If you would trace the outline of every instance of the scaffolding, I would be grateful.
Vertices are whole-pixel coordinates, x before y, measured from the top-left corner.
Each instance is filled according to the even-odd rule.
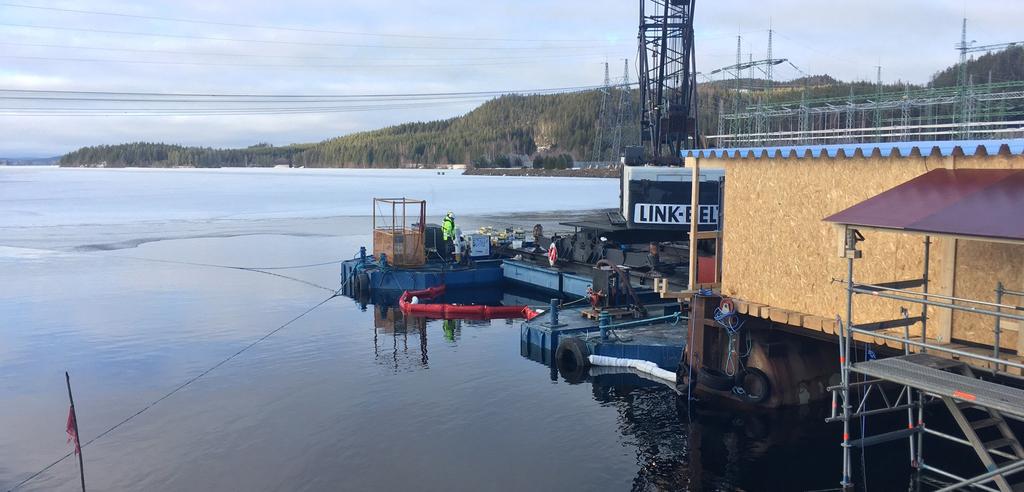
[[[376,258],[384,258],[383,261],[399,267],[417,267],[425,264],[425,247],[426,201],[403,198],[374,198],[372,215],[373,231],[373,253]]]
[[[1024,390],[1004,383],[1015,380],[1019,384],[1022,380],[1014,376],[1024,369],[1021,359],[1000,351],[999,334],[1003,320],[1024,321],[1024,307],[1003,303],[1007,296],[1024,297],[1024,293],[1006,289],[1001,282],[996,285],[996,302],[976,300],[928,292],[931,235],[924,235],[922,278],[878,284],[856,283],[854,276],[854,262],[862,256],[857,244],[864,239],[856,226],[845,224],[842,256],[847,259],[845,323],[838,315],[840,384],[829,388],[833,394],[832,414],[826,421],[843,423],[842,444],[843,458],[841,487],[853,491],[852,453],[854,449],[905,439],[908,443],[910,463],[922,481],[928,478],[943,491],[968,488],[1000,492],[1018,491],[1024,481],[1024,474],[1014,475],[1024,470],[1024,448],[1008,423],[1010,419],[1024,422]],[[963,347],[929,338],[927,328],[928,307],[969,312],[993,317],[995,342],[991,354],[984,349]],[[973,477],[961,476],[927,462],[924,453],[926,435],[972,448],[985,471]],[[856,324],[853,307],[854,296],[871,296],[919,306],[921,311],[914,317],[907,308],[900,308],[900,317],[890,321]],[[870,416],[905,412],[906,427],[876,434],[851,438],[851,421]],[[902,344],[902,355],[873,359],[867,356],[856,362],[853,346],[856,339],[869,340],[874,337]],[[933,405],[945,407],[953,417],[961,436],[931,428],[925,421],[925,408]],[[912,335],[910,326],[920,324],[920,335]],[[861,381],[851,381],[854,374],[860,374]],[[851,396],[851,390],[859,390],[859,396]],[[872,400],[880,405],[869,409]]]
[[[802,92],[800,100],[768,103],[761,100],[727,114],[720,106],[719,134],[706,136],[717,148],[733,147],[885,142],[916,140],[944,140],[972,138],[1011,138],[1024,136],[1024,81],[976,84],[970,79],[964,88],[956,87],[910,90],[909,85],[898,91],[882,92],[879,84],[878,91],[844,96],[810,99]]]

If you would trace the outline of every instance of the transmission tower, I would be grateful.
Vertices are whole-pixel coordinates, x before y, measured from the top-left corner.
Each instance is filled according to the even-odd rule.
[[[873,114],[873,125],[876,129],[876,140],[881,141],[882,130],[881,117],[881,107],[876,107]],[[877,88],[877,98],[881,99],[883,92],[883,87],[881,75],[882,71],[882,67],[880,65],[876,66],[877,72],[877,80],[876,84]]]
[[[734,83],[735,87],[734,100],[734,111],[738,113],[738,112],[742,111],[741,104],[741,74],[739,69],[734,70]],[[742,38],[739,34],[737,37],[735,68],[741,66],[741,44]],[[736,134],[745,133],[744,129],[742,127],[742,121],[735,121],[733,127],[732,133]],[[717,72],[713,70],[710,75],[713,75]]]
[[[766,81],[765,90],[766,96],[770,96],[773,84],[773,69],[774,63],[769,63],[765,65],[766,73]],[[767,60],[773,60],[772,54],[773,40],[773,31],[770,24],[768,34],[767,56]]]
[[[609,73],[609,66],[606,61],[604,64],[604,83],[600,90],[602,94],[601,99],[601,104],[596,124],[596,132],[594,141],[593,158],[594,162],[603,162],[604,138],[604,127],[606,126],[608,119],[607,111],[611,85]]]
[[[664,163],[680,162],[680,151],[697,145],[699,132],[697,118],[696,73],[694,46],[693,17],[695,0],[640,0],[640,20],[638,41],[641,105],[641,137],[654,161]]]
[[[624,123],[627,118],[631,118],[631,94],[629,80],[628,59],[624,59],[624,66],[622,82],[620,86],[618,107],[616,115],[612,146],[613,158],[622,155],[623,149],[623,133]]]
[[[900,114],[901,138],[905,141],[910,139],[908,137],[910,132],[909,128],[911,116],[911,107],[910,90],[908,84],[904,84],[904,97],[900,104]]]
[[[845,117],[845,129],[849,130],[854,127],[854,109],[855,105],[854,92],[854,85],[850,83],[850,91],[846,106]],[[856,140],[852,136],[847,138],[847,143],[852,143]]]
[[[806,102],[806,78],[805,81],[805,85],[801,93],[801,97],[799,109],[798,131],[799,135],[799,144],[803,145],[808,143],[807,139],[809,122],[809,109]]]
[[[1012,42],[975,46],[975,40],[967,42],[967,18],[962,19],[961,39],[955,48],[960,52],[957,76],[957,94],[958,102],[957,121],[960,130],[958,138],[968,138],[969,128],[975,103],[971,98],[971,83],[969,79],[967,65],[968,53],[985,52],[1021,45],[1024,41]]]
[[[969,46],[966,33],[967,25],[967,18],[962,19],[961,39],[957,47],[960,52],[957,76],[957,98],[958,102],[957,121],[960,125],[961,131],[958,137],[966,138],[966,124],[968,120],[967,113],[966,93],[967,75],[967,55]]]
[[[746,133],[749,129],[756,133],[761,133],[767,130],[768,123],[767,118],[763,113],[763,101],[769,96],[773,82],[773,66],[790,61],[785,58],[772,58],[772,51],[773,31],[769,28],[768,51],[768,58],[754,61],[752,53],[748,53],[748,61],[742,62],[742,36],[737,36],[736,62],[732,65],[712,70],[709,75],[724,73],[733,77],[735,89],[733,108],[734,114],[742,113],[741,100],[743,71],[748,70],[747,78],[752,81],[755,75],[755,68],[766,77],[765,92],[757,102],[756,117],[752,119],[753,127],[744,127],[746,121],[742,119],[730,118],[730,132],[736,135]]]

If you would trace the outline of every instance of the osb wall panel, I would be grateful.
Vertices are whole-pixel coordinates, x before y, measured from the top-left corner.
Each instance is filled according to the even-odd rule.
[[[828,318],[845,313],[845,297],[843,285],[831,282],[831,278],[846,279],[846,261],[837,255],[838,230],[823,218],[936,168],[1024,168],[1024,156],[954,157],[873,157],[757,159],[704,159],[726,166],[722,292],[727,295],[786,309]],[[858,281],[873,283],[921,277],[923,266],[923,238],[915,235],[865,231],[866,240],[860,244],[864,258],[855,261],[855,277]],[[899,303],[858,296],[855,305],[855,322],[890,320],[899,316]],[[944,260],[934,242],[930,277],[937,280]],[[965,296],[976,288],[965,278],[956,294]],[[950,286],[933,285],[933,290],[951,291]],[[977,262],[990,261],[981,256]]]
[[[958,240],[955,296],[993,302],[996,298],[995,290],[997,282],[1002,281],[1006,289],[1024,291],[1024,245],[1019,245]],[[953,338],[981,343],[990,345],[994,343],[994,317],[957,311],[953,315]],[[1020,325],[1016,322],[1003,320],[1000,346],[1006,348],[1017,348],[1018,333],[1012,327]],[[1006,296],[1003,303],[1020,305],[1024,299]]]
[[[972,299],[994,301],[996,283],[1001,280],[1007,289],[1024,291],[1024,246],[964,240],[957,240],[957,249],[954,294],[958,297]],[[986,344],[994,343],[994,319],[990,316],[971,314],[958,311],[953,313],[952,336],[956,339]],[[953,168],[1001,168],[1024,169],[1024,156],[1002,155],[959,157],[952,161]],[[1008,329],[1004,320],[1004,329],[1000,344],[1001,347],[1013,348],[1017,346],[1017,333]],[[1003,302],[1020,305],[1024,299],[1008,297]]]

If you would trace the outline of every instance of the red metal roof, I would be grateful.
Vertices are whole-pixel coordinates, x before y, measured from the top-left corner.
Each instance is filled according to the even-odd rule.
[[[915,232],[975,237],[986,239],[1024,241],[1024,170],[1006,169],[936,169],[828,217],[823,220],[841,224],[911,231]]]

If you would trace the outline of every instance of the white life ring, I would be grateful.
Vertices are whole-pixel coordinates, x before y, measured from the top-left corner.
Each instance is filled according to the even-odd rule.
[[[553,241],[548,248],[547,256],[550,266],[554,266],[558,258],[558,254],[556,245]]]

